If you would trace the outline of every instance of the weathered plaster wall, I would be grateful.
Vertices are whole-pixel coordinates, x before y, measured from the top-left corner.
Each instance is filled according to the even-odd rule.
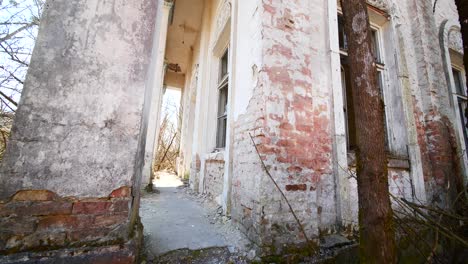
[[[436,26],[440,26],[443,21],[447,19],[451,20],[455,20],[458,21],[458,12],[454,0],[438,0],[437,3],[434,14]]]
[[[193,132],[195,112],[196,95],[198,79],[198,73],[199,69],[198,64],[195,64],[187,75],[183,95],[182,102],[182,108],[183,112],[182,117],[181,140],[180,147],[181,145],[181,152],[179,157],[181,163],[178,171],[179,175],[185,177],[190,175],[191,160],[192,156]]]
[[[158,158],[156,157],[157,149],[157,141],[159,137],[159,129],[161,110],[163,98],[163,80],[165,67],[164,66],[164,59],[169,13],[173,5],[171,2],[164,1],[160,1],[158,8],[159,11],[156,17],[156,28],[154,34],[151,62],[148,74],[147,90],[145,111],[147,112],[148,127],[145,138],[146,137],[143,169],[141,179],[141,183],[142,187],[147,186],[150,182],[153,172],[153,161]]]
[[[356,223],[358,212],[357,188],[355,179],[340,177],[354,167],[347,160],[342,124],[333,119],[340,118],[336,104],[342,98],[334,89],[340,88],[333,77],[333,53],[329,14],[336,11],[330,9],[330,2],[312,1],[237,1],[232,28],[239,28],[231,41],[234,91],[230,103],[232,118],[232,137],[229,150],[231,170],[225,165],[224,175],[231,174],[230,212],[233,218],[253,240],[262,245],[276,245],[279,249],[282,243],[305,241],[286,204],[262,168],[259,158],[250,139],[252,135],[265,164],[288,198],[305,227],[310,237],[316,237],[321,230],[330,231],[338,224]],[[449,140],[454,137],[448,120],[452,120],[437,40],[437,23],[445,16],[453,16],[453,10],[439,17],[433,17],[430,3],[407,1],[369,1],[375,6],[387,12],[391,18],[378,21],[382,31],[383,54],[385,61],[384,90],[389,138],[389,171],[390,191],[397,196],[425,201],[427,187],[433,194],[434,184],[445,185],[449,172],[453,171],[452,146]],[[207,191],[207,187],[198,188],[198,180],[206,186],[214,174],[207,171],[212,143],[213,131],[208,107],[199,104],[212,101],[216,94],[209,89],[212,64],[209,50],[203,47],[212,42],[216,24],[211,16],[206,16],[200,40],[200,50],[196,49],[194,54],[200,54],[192,63],[199,65],[194,142],[191,159],[192,163],[191,183],[199,190]],[[340,184],[344,179],[347,183],[344,189]],[[212,5],[209,14],[217,13]]]
[[[12,132],[12,136],[1,168],[0,181],[0,254],[2,263],[49,261],[91,263],[133,263],[136,259],[140,240],[138,229],[138,191],[142,170],[152,89],[145,89],[152,47],[158,1],[142,0],[129,2],[114,0],[105,2],[94,0],[72,1],[57,0],[47,2],[41,22],[38,38]]]
[[[332,151],[330,117],[330,87],[327,83],[328,59],[326,51],[327,40],[322,37],[325,30],[324,4],[319,1],[298,1],[292,2],[260,1],[246,5],[239,5],[240,13],[252,18],[249,34],[240,41],[239,47],[252,45],[246,51],[250,58],[243,57],[243,61],[248,62],[249,73],[241,89],[251,90],[246,94],[252,94],[246,110],[241,109],[236,113],[240,116],[235,120],[234,138],[232,208],[232,217],[241,223],[251,238],[264,245],[274,245],[280,249],[283,242],[295,243],[305,240],[280,194],[263,170],[250,138],[250,134],[254,137],[260,153],[271,173],[290,201],[310,237],[318,235],[320,227],[324,229],[331,228],[336,219],[335,210],[335,189],[331,161]]]
[[[146,72],[152,45],[152,32],[154,27],[155,3],[147,0],[129,2],[113,1],[104,2],[88,0],[84,1],[54,1],[47,4],[38,39],[13,129],[12,137],[1,168],[0,185],[0,199],[6,199],[20,189],[46,189],[65,196],[91,197],[109,193],[120,186],[131,186],[144,97]]]
[[[198,64],[198,76],[194,92],[195,96],[194,120],[193,131],[188,133],[192,135],[192,144],[190,157],[186,158],[190,160],[190,187],[198,191],[200,186],[199,182],[202,177],[202,162],[201,157],[206,151],[206,119],[209,94],[207,88],[209,85],[209,79],[211,53],[209,51],[210,36],[212,29],[212,16],[213,8],[212,1],[208,1],[204,6],[200,33],[198,43],[194,49],[192,64]]]
[[[401,25],[410,25],[402,28],[402,33],[405,38],[401,40],[406,49],[404,55],[408,64],[408,72],[411,85],[418,138],[418,142],[421,152],[424,178],[429,202],[437,202],[444,203],[445,191],[448,185],[456,186],[455,181],[460,175],[455,161],[456,146],[453,126],[454,118],[449,102],[447,85],[444,73],[438,36],[440,26],[433,14],[432,3],[421,1],[406,1],[402,3],[397,3],[400,12],[398,18]]]
[[[330,85],[326,76],[329,70],[329,59],[327,51],[327,40],[322,37],[327,30],[326,20],[323,14],[326,14],[326,5],[321,1],[300,1],[284,4],[280,4],[274,1],[265,1],[263,5],[265,12],[262,19],[264,31],[264,44],[263,48],[265,79],[264,85],[267,90],[266,121],[266,136],[271,138],[271,143],[265,145],[262,154],[266,155],[266,160],[272,168],[272,172],[291,199],[309,234],[318,235],[318,229],[326,229],[335,223],[335,201],[329,197],[335,197],[334,179],[332,170],[331,95]],[[274,213],[275,203],[281,204],[281,198],[269,195],[274,189],[268,179],[264,178],[265,186],[263,197]],[[296,226],[289,211],[283,209],[280,217],[276,216],[274,222],[281,226]],[[293,240],[302,239],[296,227]]]
[[[204,183],[204,192],[210,196],[216,202],[221,205],[223,190],[224,170],[225,164],[223,155],[218,154],[206,159],[205,164],[204,173],[205,175],[203,185]]]

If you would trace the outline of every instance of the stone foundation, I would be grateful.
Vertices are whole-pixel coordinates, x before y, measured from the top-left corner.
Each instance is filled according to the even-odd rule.
[[[81,199],[74,197],[61,197],[51,191],[43,190],[25,190],[19,191],[8,200],[0,203],[0,256],[0,263],[54,263],[58,261],[70,263],[135,263],[141,237],[140,232],[130,232],[129,223],[131,199],[131,191],[129,187],[121,187],[106,197]]]

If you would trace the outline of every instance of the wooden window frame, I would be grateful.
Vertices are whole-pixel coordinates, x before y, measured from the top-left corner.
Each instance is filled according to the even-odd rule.
[[[451,68],[454,81],[455,87],[453,87],[452,93],[454,97],[454,110],[459,112],[460,118],[461,119],[457,121],[461,123],[461,125],[463,132],[463,136],[466,149],[468,149],[468,129],[466,125],[468,121],[465,116],[465,109],[468,105],[468,97],[466,89],[466,84],[464,81],[464,71],[455,65],[451,65]],[[457,82],[460,85],[461,95],[458,91],[456,86]]]
[[[345,79],[347,74],[343,65],[348,64],[345,62],[348,56],[346,36],[344,34],[344,29],[340,28],[344,25],[340,23],[342,20],[342,14],[339,10],[338,15],[338,32],[339,36],[338,38],[340,42],[343,41],[343,45],[339,42],[340,56],[340,61],[342,73],[341,74],[343,93],[343,110],[345,113],[345,121],[346,143],[348,151],[353,151],[355,147],[351,142],[350,137],[350,129],[348,108],[347,89],[346,81]],[[376,67],[378,76],[377,77],[378,84],[380,89],[382,100],[385,102],[384,88],[385,84],[385,67],[383,51],[382,34],[382,28],[376,25],[371,22],[371,28],[374,42],[375,62]],[[384,109],[385,132],[386,146],[388,150],[388,136],[387,125],[386,112]]]
[[[226,148],[227,134],[227,117],[229,101],[228,102],[229,86],[229,47],[221,54],[223,54],[219,59],[219,74],[217,87],[218,97],[217,123],[216,140],[216,149],[220,150]],[[226,65],[225,72],[223,72],[223,59],[226,58]],[[224,100],[225,104],[223,105]]]

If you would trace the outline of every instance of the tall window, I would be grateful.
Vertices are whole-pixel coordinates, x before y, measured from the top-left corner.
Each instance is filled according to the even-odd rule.
[[[462,72],[452,67],[452,71],[455,84],[455,95],[456,99],[455,106],[459,112],[461,125],[463,129],[463,131],[466,147],[468,150],[468,133],[466,125],[467,125],[467,120],[465,116],[465,110],[468,105],[468,100],[466,88],[463,81],[463,77]]]
[[[229,54],[229,50],[226,50],[220,60],[220,71],[218,83],[218,95],[219,93],[218,102],[217,129],[216,140],[216,148],[225,148],[226,144],[227,115],[228,95],[228,88],[229,90],[228,84],[229,78],[228,67],[229,63],[228,58]]]
[[[343,17],[339,14],[338,17],[338,22],[339,44],[341,59],[341,72],[344,101],[344,107],[346,127],[347,145],[349,150],[353,150],[357,147],[356,135],[355,116],[354,105],[352,99],[352,95],[349,64],[347,38],[345,34]],[[372,28],[372,41],[374,52],[376,68],[377,68],[377,79],[381,94],[383,97],[383,73],[385,69],[381,53],[380,38],[380,33],[378,29]]]

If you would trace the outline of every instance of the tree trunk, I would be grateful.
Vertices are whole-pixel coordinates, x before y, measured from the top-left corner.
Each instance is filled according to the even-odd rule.
[[[464,0],[455,0],[456,5],[458,10],[459,19],[461,27],[461,31],[463,43],[464,56],[463,60],[465,68],[466,79],[468,82],[468,1]],[[465,109],[465,115],[467,119],[468,117],[468,108]],[[468,123],[466,125],[468,128]]]
[[[355,112],[355,122],[357,130],[357,174],[359,205],[360,247],[360,257],[362,263],[396,263],[394,230],[392,218],[393,214],[389,195],[387,159],[385,145],[384,109],[380,91],[377,80],[377,70],[374,62],[373,47],[371,40],[371,31],[367,9],[366,0],[344,0],[342,4],[345,28],[348,42],[348,55],[350,67],[351,86]]]

